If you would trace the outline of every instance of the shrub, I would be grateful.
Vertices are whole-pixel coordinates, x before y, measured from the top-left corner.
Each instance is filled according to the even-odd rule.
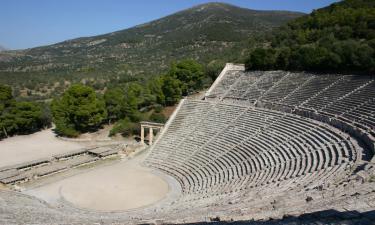
[[[160,123],[165,123],[167,120],[165,116],[163,115],[165,114],[159,113],[154,112],[154,114],[153,112],[149,119],[150,121]]]
[[[123,136],[130,136],[136,134],[137,134],[140,132],[139,125],[138,123],[131,122],[127,117],[126,119],[120,120],[117,122],[111,130],[109,135],[112,136],[119,133]]]

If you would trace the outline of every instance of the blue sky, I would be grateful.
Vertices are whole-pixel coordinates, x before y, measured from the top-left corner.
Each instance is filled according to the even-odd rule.
[[[127,28],[162,17],[198,4],[212,2],[208,0],[0,0],[0,45],[10,49],[20,49],[33,47],[50,44],[78,37],[89,36],[106,33]],[[285,10],[298,11],[308,13],[315,9],[326,6],[338,0],[226,0],[219,2],[224,2],[247,8],[263,10]]]

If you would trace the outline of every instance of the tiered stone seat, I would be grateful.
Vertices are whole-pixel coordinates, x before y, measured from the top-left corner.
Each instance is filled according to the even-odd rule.
[[[284,78],[284,76],[290,75],[289,74],[289,73],[282,71],[274,71],[265,74],[254,83],[249,86],[249,87],[241,98],[244,98],[249,100],[250,102],[254,102],[264,94],[268,92],[267,91]]]
[[[185,104],[206,104],[211,106],[204,117],[187,127],[178,128],[186,130],[184,140],[171,143],[169,147],[171,153],[157,158],[153,157],[161,147],[155,145],[153,152],[147,160],[146,165],[160,169],[175,177],[179,180],[185,195],[191,195],[212,193],[221,194],[230,191],[267,185],[313,173],[318,173],[332,167],[357,160],[358,150],[355,142],[332,127],[327,127],[313,120],[291,114],[254,107],[234,105],[219,102],[214,105],[210,102],[204,101],[189,101]],[[182,107],[180,113],[185,116],[186,107]],[[176,129],[176,133],[182,133]]]
[[[305,75],[309,77],[313,77],[313,78],[304,83],[301,83],[301,85],[299,89],[292,92],[286,98],[282,100],[283,103],[289,105],[299,105],[318,94],[319,92],[328,88],[340,79],[342,78],[341,76],[337,75],[325,74],[327,75],[318,75],[307,74]]]
[[[374,104],[375,100],[375,81],[366,79],[367,85],[360,89],[338,100],[333,104],[330,105],[323,109],[324,111],[347,119],[358,124],[362,125],[371,132],[375,129],[375,108]]]
[[[312,98],[302,104],[300,106],[311,108],[318,110],[323,109],[329,105],[335,104],[339,99],[352,92],[369,82],[368,76],[342,76],[340,79],[327,89],[320,92]]]
[[[338,118],[345,123],[353,127],[351,132],[357,137],[362,137],[361,133],[355,134],[357,127],[372,136],[363,141],[367,143],[371,140],[375,140],[375,127],[373,102],[375,97],[375,76],[353,75],[344,75],[326,74],[322,75],[305,73],[297,73],[278,71],[261,72],[257,71],[253,72],[247,72],[243,71],[242,76],[235,81],[229,89],[221,98],[222,102],[243,105],[251,105],[256,103],[258,107],[263,107],[281,110],[281,111],[294,112],[296,108],[298,112],[305,111],[336,119]],[[333,125],[340,128],[346,127],[348,125],[337,125],[336,121]],[[214,88],[211,92],[215,92]],[[317,119],[317,116],[312,117]],[[375,147],[370,148],[375,149]]]
[[[178,113],[176,117],[173,124],[169,127],[167,131],[163,136],[156,147],[158,150],[151,153],[150,160],[154,159],[163,158],[167,156],[177,149],[173,149],[173,145],[177,142],[182,142],[186,138],[187,138],[189,133],[192,129],[180,129],[186,127],[192,128],[206,115],[210,108],[213,104],[198,103],[190,102],[190,101],[185,104],[182,107],[179,114]]]
[[[239,77],[237,81],[233,83],[233,84],[229,89],[229,91],[227,88],[226,96],[230,96],[233,98],[242,98],[249,86],[257,82],[257,81],[263,74],[264,73],[260,71],[252,72],[248,72],[238,71],[238,73],[242,73],[241,77]]]
[[[110,148],[111,147],[100,147],[96,148],[88,150],[88,153],[98,157],[102,158],[117,154],[118,150]]]
[[[225,75],[224,79],[221,80],[216,87],[210,94],[211,97],[218,97],[224,94],[236,81],[242,75],[242,71],[236,70],[229,70]]]
[[[272,89],[271,89],[260,98],[263,100],[265,100],[273,102],[278,102],[284,99],[296,89],[303,85],[315,76],[311,75],[309,75],[302,73],[291,73],[284,79],[279,83]]]

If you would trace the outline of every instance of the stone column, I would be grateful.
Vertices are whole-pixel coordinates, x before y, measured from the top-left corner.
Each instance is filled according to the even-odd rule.
[[[151,147],[153,140],[153,128],[151,127],[149,127],[149,144]]]
[[[141,144],[144,145],[144,128],[141,124]]]

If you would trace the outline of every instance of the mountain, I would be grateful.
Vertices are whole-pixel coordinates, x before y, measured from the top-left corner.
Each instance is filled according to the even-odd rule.
[[[223,61],[238,59],[241,55],[249,37],[256,34],[267,32],[286,23],[291,20],[303,15],[303,13],[283,11],[260,11],[241,8],[232,5],[220,3],[208,3],[187,9],[154,21],[136,26],[131,28],[93,37],[83,37],[51,45],[29,49],[0,53],[0,82],[11,84],[13,87],[33,89],[36,84],[47,83],[52,87],[56,81],[68,80],[74,82],[95,77],[100,78],[102,83],[115,79],[127,79],[136,75],[148,76],[160,73],[168,67],[172,61],[184,58],[193,58],[203,63],[219,59]]]
[[[6,48],[0,45],[0,52],[7,50]]]

